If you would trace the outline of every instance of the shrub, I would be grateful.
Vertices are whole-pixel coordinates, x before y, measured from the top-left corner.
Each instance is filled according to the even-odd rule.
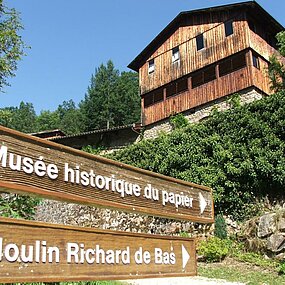
[[[227,237],[227,232],[226,223],[224,218],[223,215],[220,214],[216,216],[215,221],[215,226],[214,235],[219,238],[222,239],[226,239]]]
[[[235,220],[243,220],[257,214],[256,202],[266,197],[275,200],[284,196],[285,176],[285,91],[264,98],[258,101],[223,112],[217,112],[206,120],[196,124],[191,124],[183,128],[177,128],[171,134],[161,136],[153,140],[144,140],[110,156],[112,158],[128,164],[187,181],[207,186],[213,189],[215,204],[215,211],[230,216]]]
[[[232,242],[230,240],[226,239],[221,239],[217,237],[213,237],[207,240],[203,241],[201,241],[198,245],[198,255],[202,256],[205,261],[208,262],[219,262],[223,260],[229,253],[229,251],[231,247]]]

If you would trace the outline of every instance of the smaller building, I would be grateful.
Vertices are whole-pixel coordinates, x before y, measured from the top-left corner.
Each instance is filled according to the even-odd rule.
[[[52,140],[52,139],[66,136],[66,134],[62,131],[58,129],[54,129],[56,130],[48,130],[35,133],[31,133],[30,135],[41,138],[46,139]]]
[[[134,143],[139,139],[140,135],[140,125],[134,124],[106,129],[102,129],[96,130],[74,135],[67,135],[56,137],[47,138],[54,142],[74,148],[78,149],[82,149],[83,147],[90,146],[94,148],[100,148],[109,152],[122,148]]]

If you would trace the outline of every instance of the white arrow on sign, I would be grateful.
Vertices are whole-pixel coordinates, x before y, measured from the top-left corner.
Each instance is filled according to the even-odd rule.
[[[200,214],[204,214],[202,213],[204,212],[207,205],[207,202],[201,193],[199,193],[199,200],[200,210]]]
[[[183,269],[184,269],[188,262],[190,258],[190,256],[185,247],[184,246],[183,244],[182,246],[182,265]]]

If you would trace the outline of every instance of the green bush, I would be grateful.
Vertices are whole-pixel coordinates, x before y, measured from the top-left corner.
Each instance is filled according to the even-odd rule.
[[[215,226],[214,235],[219,238],[222,239],[226,239],[227,237],[227,230],[225,220],[223,216],[223,215],[220,214],[216,216],[215,221]]]
[[[226,239],[221,239],[217,237],[213,237],[207,240],[203,241],[201,241],[198,245],[198,255],[203,257],[203,259],[207,262],[219,262],[223,260],[229,253],[231,246],[232,242],[230,240]]]
[[[280,263],[278,267],[278,273],[281,275],[285,275],[285,261],[284,261],[280,262]]]
[[[215,112],[207,120],[181,128],[175,129],[170,135],[162,135],[155,139],[142,141],[110,156],[110,158],[145,169],[187,181],[213,188],[215,207],[215,212],[231,216],[236,220],[241,220],[257,214],[256,202],[266,197],[272,200],[284,196],[285,180],[285,91],[272,95],[244,106],[237,106],[225,112]]]

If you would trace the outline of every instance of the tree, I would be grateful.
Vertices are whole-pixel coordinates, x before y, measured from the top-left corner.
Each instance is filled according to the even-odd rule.
[[[270,64],[268,69],[269,75],[271,82],[271,87],[273,91],[278,92],[282,90],[284,90],[285,84],[285,65],[284,67],[285,59],[284,61],[285,53],[285,31],[278,33],[276,37],[278,42],[278,48],[279,54],[275,54],[270,57]]]
[[[107,128],[136,122],[139,118],[140,114],[140,99],[138,93],[138,77],[136,73],[130,72],[126,72],[120,73],[114,66],[113,61],[108,61],[106,66],[102,64],[100,67],[95,70],[95,74],[91,76],[91,81],[84,99],[80,104],[80,108],[85,118],[85,131],[101,128]]]
[[[60,124],[60,120],[58,112],[54,112],[47,110],[43,110],[40,114],[36,119],[36,126],[37,131],[44,131],[49,130],[58,129]]]
[[[17,63],[24,55],[24,50],[26,47],[19,33],[23,28],[20,22],[20,18],[18,14],[15,9],[9,9],[3,4],[3,0],[0,0],[0,91],[3,91],[4,86],[8,86],[9,84],[7,80],[9,78],[15,76],[15,72],[17,69]]]
[[[36,114],[32,103],[25,103],[22,101],[19,106],[18,108],[15,108],[13,114],[11,122],[11,128],[12,128],[25,133],[31,133],[36,131]]]
[[[57,110],[56,111],[58,115],[59,121],[59,128],[67,134],[77,134],[83,131],[84,131],[84,118],[80,111],[76,106],[73,100],[68,100],[70,101],[65,101],[60,105],[59,105]]]

